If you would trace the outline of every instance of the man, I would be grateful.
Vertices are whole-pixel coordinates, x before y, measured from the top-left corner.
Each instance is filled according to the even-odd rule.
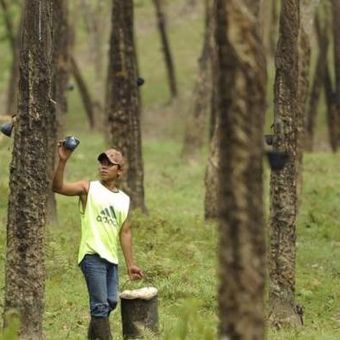
[[[59,142],[58,147],[59,159],[53,181],[53,191],[68,196],[79,196],[80,206],[81,226],[82,230],[78,258],[78,263],[84,275],[89,293],[91,319],[88,332],[88,339],[112,339],[109,323],[110,312],[115,309],[118,301],[118,252],[117,245],[119,239],[125,260],[129,277],[133,280],[137,280],[143,278],[143,273],[139,267],[134,264],[132,245],[132,236],[128,216],[130,201],[130,197],[118,188],[119,179],[124,171],[125,161],[120,151],[114,149],[110,149],[98,155],[100,180],[93,181],[83,180],[70,183],[64,181],[64,171],[67,161],[73,152],[64,147],[63,142]]]

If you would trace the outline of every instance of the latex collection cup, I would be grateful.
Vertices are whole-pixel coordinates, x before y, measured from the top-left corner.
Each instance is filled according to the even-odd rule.
[[[13,123],[5,123],[1,125],[0,129],[2,133],[9,137],[11,137],[12,132],[13,128]]]
[[[69,150],[73,151],[79,145],[80,141],[76,137],[72,136],[66,136],[63,142],[64,147]]]

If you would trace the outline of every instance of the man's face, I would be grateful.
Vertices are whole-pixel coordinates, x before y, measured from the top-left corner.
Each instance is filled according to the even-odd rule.
[[[119,178],[119,177],[121,173],[121,169],[119,165],[117,164],[112,163],[108,158],[104,158],[99,161],[99,174],[102,180],[113,180]]]

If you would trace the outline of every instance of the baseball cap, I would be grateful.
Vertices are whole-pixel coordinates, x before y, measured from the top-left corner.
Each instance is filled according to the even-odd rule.
[[[124,158],[121,153],[121,152],[115,149],[111,148],[103,152],[98,156],[97,160],[100,161],[105,158],[107,158],[111,163],[119,165],[121,167],[123,167],[125,162],[124,159]]]

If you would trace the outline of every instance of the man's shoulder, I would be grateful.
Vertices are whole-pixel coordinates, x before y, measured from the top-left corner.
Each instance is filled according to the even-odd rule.
[[[122,190],[119,190],[119,192],[122,198],[128,201],[130,201],[130,197],[127,193]]]

